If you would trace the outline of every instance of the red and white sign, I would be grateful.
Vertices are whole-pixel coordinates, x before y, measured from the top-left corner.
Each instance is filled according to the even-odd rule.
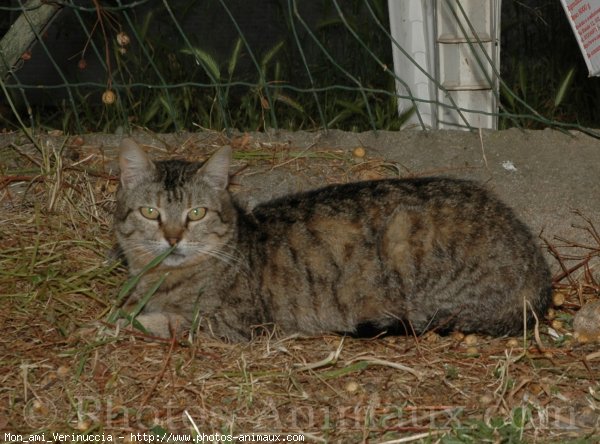
[[[563,6],[579,44],[582,53],[585,59],[591,76],[596,76],[600,75],[600,0],[560,0]]]

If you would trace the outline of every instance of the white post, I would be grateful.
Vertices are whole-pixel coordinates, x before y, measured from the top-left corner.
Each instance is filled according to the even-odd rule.
[[[491,114],[497,112],[498,79],[493,68],[499,71],[501,0],[388,0],[394,67],[397,94],[403,96],[411,96],[426,102],[398,99],[398,109],[400,116],[416,104],[421,118],[415,112],[405,124],[403,128],[422,127],[421,120],[426,128],[441,129],[465,129],[469,127],[497,128],[497,117]],[[460,114],[454,107],[461,108]]]
[[[395,75],[407,84],[409,91],[400,81],[396,81],[397,95],[408,96],[430,101],[434,101],[436,97],[436,89],[425,73],[429,73],[431,77],[435,77],[434,60],[434,27],[433,0],[388,0],[388,5],[391,35],[395,41],[392,46]],[[435,103],[421,102],[415,102],[424,125],[429,128],[436,128],[437,119]],[[408,111],[415,104],[411,100],[402,99],[398,100],[398,110],[400,115]],[[409,120],[405,123],[403,127],[420,127],[420,121],[417,114],[413,113]],[[404,49],[417,64],[417,66],[402,52],[400,48]]]

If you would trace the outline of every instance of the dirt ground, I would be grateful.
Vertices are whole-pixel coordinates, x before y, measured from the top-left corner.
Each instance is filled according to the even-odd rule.
[[[109,258],[112,246],[111,217],[117,180],[116,152],[121,136],[97,134],[65,137],[58,134],[35,137],[33,142],[22,134],[0,134],[0,323],[0,435],[7,443],[38,437],[57,442],[72,442],[81,437],[121,441],[178,440],[198,436],[206,442],[253,437],[293,441],[342,443],[467,442],[600,442],[600,356],[598,343],[577,341],[573,335],[573,317],[581,307],[600,298],[599,271],[600,235],[600,141],[580,134],[512,130],[476,133],[457,132],[295,133],[228,134],[209,132],[161,135],[140,132],[133,135],[156,159],[175,156],[203,159],[220,146],[230,144],[234,151],[231,189],[247,207],[277,195],[330,183],[389,177],[443,175],[479,179],[511,205],[539,237],[555,275],[555,308],[526,338],[492,338],[468,335],[366,338],[331,336],[304,338],[260,334],[249,344],[227,344],[203,334],[174,341],[150,340],[138,332],[119,332],[104,323],[128,277],[123,267]]]

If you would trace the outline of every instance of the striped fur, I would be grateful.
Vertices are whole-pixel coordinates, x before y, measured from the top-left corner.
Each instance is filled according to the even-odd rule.
[[[163,336],[190,327],[195,312],[200,316],[202,328],[233,341],[249,339],[253,326],[272,324],[289,333],[353,332],[365,323],[381,330],[401,325],[417,334],[433,328],[498,335],[519,333],[523,327],[523,308],[526,303],[529,326],[532,320],[531,310],[543,316],[550,301],[550,272],[528,228],[502,202],[474,182],[444,178],[395,179],[336,185],[271,201],[245,213],[226,191],[230,153],[227,147],[220,150],[204,165],[180,161],[152,162],[132,140],[124,140],[121,149],[121,186],[118,192],[115,225],[118,241],[133,275],[171,244],[178,246],[164,262],[142,278],[125,308],[133,306],[164,273],[169,272],[165,281],[137,318],[153,334]],[[139,207],[153,207],[161,213],[158,220],[149,220],[140,214]],[[206,216],[197,222],[185,218],[189,211],[196,207],[206,208]]]

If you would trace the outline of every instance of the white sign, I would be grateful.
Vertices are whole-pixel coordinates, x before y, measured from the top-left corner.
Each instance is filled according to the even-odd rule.
[[[591,76],[600,76],[600,0],[561,0],[563,7],[570,22],[589,70]]]

